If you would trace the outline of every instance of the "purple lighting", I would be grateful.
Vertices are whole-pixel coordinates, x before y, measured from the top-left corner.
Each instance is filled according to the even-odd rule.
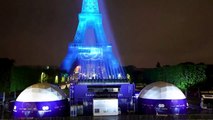
[[[53,117],[61,117],[68,116],[69,114],[69,104],[68,100],[66,96],[61,89],[54,85],[46,83],[37,83],[39,84],[35,84],[27,88],[20,94],[16,100],[13,110],[14,118],[34,118]]]
[[[144,114],[185,114],[188,106],[186,98],[182,91],[172,84],[164,82],[159,81],[146,86],[146,87],[142,89],[139,95],[138,100],[138,112]]]
[[[68,116],[69,114],[69,103],[67,99],[65,100],[56,101],[46,102],[17,102],[16,100],[13,111],[15,119],[16,118],[35,118],[52,117],[61,117]]]

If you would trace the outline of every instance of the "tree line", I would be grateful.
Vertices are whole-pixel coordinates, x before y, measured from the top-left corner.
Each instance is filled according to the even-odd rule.
[[[175,65],[170,66],[168,65],[162,66],[158,63],[155,68],[139,69],[134,66],[130,66],[124,67],[126,71],[130,77],[130,81],[136,83],[142,83],[147,84],[158,81],[163,81],[171,83],[183,90],[185,90],[193,86],[206,80],[206,66],[205,64],[183,63]],[[60,68],[54,69],[47,69],[46,67],[18,66],[13,66],[14,61],[12,60],[4,60],[1,65],[0,68],[0,73],[1,71],[0,78],[1,83],[0,86],[0,91],[2,92],[4,91],[9,92],[20,91],[33,84],[40,82],[41,79],[50,83],[54,83],[56,79],[57,78],[55,78],[58,74],[61,80],[62,79],[62,75],[60,70],[58,69]]]
[[[206,80],[206,76],[205,72],[206,68],[206,65],[202,64],[179,64],[177,65],[160,67],[152,69],[146,70],[144,72],[143,79],[148,83],[158,81],[163,81],[171,83],[175,85],[179,88],[183,90],[187,90],[186,89],[195,85],[205,80]]]

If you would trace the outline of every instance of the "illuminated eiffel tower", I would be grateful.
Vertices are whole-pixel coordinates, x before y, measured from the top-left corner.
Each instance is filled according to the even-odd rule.
[[[78,79],[84,80],[85,79],[126,79],[126,75],[122,67],[118,61],[113,54],[111,45],[107,39],[105,35],[105,34],[102,22],[102,16],[99,10],[98,0],[83,0],[81,13],[79,14],[78,19],[79,17],[79,22],[76,33],[74,39],[74,41],[69,45],[68,52],[61,66],[61,69],[65,70],[69,73],[71,74],[78,73]]]

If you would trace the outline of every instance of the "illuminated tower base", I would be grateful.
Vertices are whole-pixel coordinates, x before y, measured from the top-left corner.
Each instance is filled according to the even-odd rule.
[[[70,78],[71,82],[70,91],[71,115],[75,113],[75,106],[78,106],[78,115],[118,115],[121,111],[121,113],[125,113],[133,108],[133,102],[132,97],[134,93],[134,84],[130,84],[127,79],[124,71],[122,67],[118,61],[115,57],[112,51],[112,47],[106,38],[102,23],[102,16],[99,11],[98,0],[83,0],[81,13],[79,15],[79,22],[75,37],[73,42],[69,46],[67,55],[62,63],[61,68],[70,74]],[[108,103],[113,103],[113,105],[108,105]],[[109,108],[109,106],[113,106],[113,108]]]
[[[66,71],[71,75],[78,74],[78,79],[84,80],[91,79],[126,79],[126,75],[122,67],[113,54],[112,49],[112,47],[106,38],[102,23],[102,16],[99,11],[98,1],[96,0],[84,0],[82,6],[82,11],[79,15],[79,22],[78,26],[74,40],[69,46],[67,55],[64,60],[60,68]]]

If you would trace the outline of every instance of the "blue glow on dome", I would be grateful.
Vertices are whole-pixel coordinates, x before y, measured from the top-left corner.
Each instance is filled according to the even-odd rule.
[[[159,114],[157,115],[164,114],[177,114],[175,115],[182,114],[186,114],[187,109],[188,105],[187,100],[185,96],[182,92],[182,91],[172,84],[166,82],[158,81],[159,82],[155,82],[148,85],[142,89],[138,97],[138,109],[139,113],[146,114]]]
[[[73,73],[74,69],[78,66],[80,67],[78,77],[80,79],[126,79],[126,75],[122,67],[119,62],[115,57],[113,53],[111,44],[108,41],[105,34],[102,22],[102,16],[99,10],[98,1],[99,0],[83,0],[82,9],[81,13],[79,15],[79,22],[75,36],[73,41],[69,46],[67,55],[64,60],[61,66],[61,68],[71,74]],[[94,34],[94,36],[91,32],[91,30]]]
[[[30,118],[31,119],[35,118],[54,117],[64,117],[69,115],[69,102],[65,93],[58,87],[54,85],[46,83],[38,83],[28,87],[24,90],[21,93],[17,98],[14,104],[13,113],[14,118],[21,119],[26,119]]]

